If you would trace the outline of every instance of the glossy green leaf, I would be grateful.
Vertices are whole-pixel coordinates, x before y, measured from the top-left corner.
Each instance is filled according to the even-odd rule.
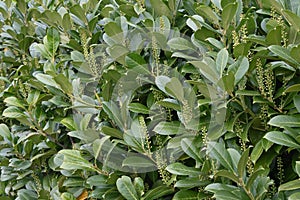
[[[239,177],[238,177],[232,172],[225,170],[221,170],[219,171],[214,175],[217,177],[221,177],[219,176],[227,178],[233,181],[238,184],[239,184]]]
[[[222,16],[222,21],[223,27],[226,31],[234,18],[236,14],[238,6],[238,3],[234,2],[236,3],[231,3],[226,5],[223,9]]]
[[[198,197],[198,192],[197,192],[190,190],[183,190],[178,192],[174,195],[173,200],[196,200],[200,199]]]
[[[150,159],[145,157],[139,156],[130,156],[126,158],[125,158],[123,162],[123,166],[131,167],[136,168],[152,168],[156,166],[156,164]]]
[[[300,181],[299,179],[295,179],[297,180],[290,181],[286,183],[280,185],[278,189],[280,191],[284,191],[295,190],[300,188]]]
[[[271,119],[268,123],[270,125],[283,128],[286,127],[300,127],[300,118],[299,118],[295,116],[282,115],[278,115],[272,118]]]
[[[291,27],[296,29],[299,33],[300,29],[300,17],[296,14],[289,10],[283,10],[282,12],[283,16],[284,16],[291,26]]]
[[[238,163],[238,174],[240,178],[243,178],[246,171],[247,164],[249,159],[249,156],[250,148],[249,148],[243,152],[240,159]]]
[[[58,152],[58,154],[63,155],[63,162],[61,166],[59,166],[63,169],[70,170],[75,170],[79,169],[92,171],[96,171],[96,170],[91,163],[90,163],[85,159],[81,156],[81,152],[77,150],[74,150],[66,149]]]
[[[233,166],[230,155],[227,150],[226,148],[225,150],[224,144],[222,144],[214,142],[209,142],[208,145],[208,152],[211,157],[215,159],[219,162],[226,168],[233,172],[234,172]]]
[[[163,186],[159,186],[152,189],[145,193],[147,194],[144,195],[144,199],[147,200],[155,200],[160,198],[166,195],[172,194],[174,191],[173,189],[164,185]]]
[[[217,55],[216,62],[217,69],[220,75],[220,77],[221,77],[226,66],[228,61],[229,55],[228,51],[224,48],[220,50]]]
[[[122,176],[122,177],[118,179],[116,183],[118,191],[122,194],[122,196],[128,200],[138,200],[139,198],[133,184],[131,180],[128,176]]]
[[[300,148],[300,145],[290,136],[282,132],[276,131],[273,131],[269,132],[263,137],[270,141],[277,144],[286,146],[294,148]]]
[[[171,49],[178,50],[197,50],[194,47],[194,46],[191,42],[184,38],[179,37],[177,38],[173,38],[170,40],[169,40],[167,44],[168,44]]]
[[[269,50],[281,58],[293,64],[297,65],[299,64],[296,60],[292,58],[289,51],[285,48],[281,46],[277,45],[271,45],[270,47],[269,45]]]
[[[170,135],[181,134],[185,133],[185,130],[183,126],[180,122],[176,121],[168,122],[163,122],[165,121],[161,122],[157,125],[155,127],[153,130],[155,132],[161,135]]]
[[[128,106],[129,110],[135,113],[149,114],[149,109],[144,105],[140,103],[130,103]]]
[[[201,173],[200,169],[195,168],[186,166],[184,164],[180,163],[173,163],[169,165],[168,165],[166,169],[168,171],[173,174],[180,175],[195,176],[199,176]]]

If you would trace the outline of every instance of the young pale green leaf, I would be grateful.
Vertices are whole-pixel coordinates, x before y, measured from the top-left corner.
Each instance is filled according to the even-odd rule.
[[[130,103],[128,106],[129,110],[135,113],[148,114],[149,114],[149,108],[148,108],[144,105],[140,103]]]
[[[226,30],[228,29],[230,25],[236,14],[238,6],[238,3],[234,2],[235,3],[230,3],[228,4],[223,8],[222,17],[223,28]]]
[[[197,49],[195,49],[193,44],[191,42],[184,38],[178,37],[176,38],[172,38],[172,39],[167,42],[169,43],[167,43],[170,48],[176,50],[176,51],[181,50],[191,50],[195,51]]]
[[[289,10],[283,10],[282,12],[283,16],[284,16],[291,26],[291,27],[296,29],[297,33],[298,32],[300,31],[300,17],[296,14]]]
[[[290,181],[279,186],[278,191],[286,191],[300,189],[300,179],[295,179],[297,180]]]
[[[248,163],[250,148],[249,148],[243,152],[240,159],[238,163],[238,174],[240,178],[243,178],[246,170],[247,163]]]
[[[260,93],[258,91],[246,90],[239,90],[234,94],[244,96],[260,96]]]
[[[227,169],[228,169],[232,172],[234,172],[234,170],[230,155],[224,145],[224,144],[213,142],[209,142],[208,145],[208,153],[212,158],[217,160],[222,165]]]
[[[60,198],[63,200],[76,200],[76,199],[73,194],[72,194],[68,192],[65,192],[61,194]]]
[[[169,165],[168,165],[166,169],[168,171],[173,174],[180,175],[195,176],[199,176],[201,174],[201,170],[196,168],[185,166],[184,164],[180,163],[173,163]]]
[[[126,158],[125,158],[122,164],[124,166],[136,168],[152,168],[156,167],[156,165],[153,161],[148,158],[140,156],[130,156]]]
[[[92,171],[96,171],[96,168],[95,170],[94,166],[81,156],[81,152],[77,150],[75,150],[65,149],[60,151],[57,153],[63,155],[63,162],[61,166],[59,166],[63,169],[70,170],[77,170],[79,169]]]
[[[299,177],[300,175],[300,161],[296,161],[295,167],[295,171],[298,175]]]
[[[227,52],[226,48],[224,48],[220,50],[217,55],[216,62],[216,66],[218,71],[220,75],[220,77],[221,77],[226,66],[228,61],[229,55],[228,50]]]
[[[282,145],[289,147],[296,148],[300,148],[300,145],[290,136],[282,132],[276,131],[273,131],[269,132],[263,137],[270,141],[277,144]]]
[[[182,191],[178,191],[174,196],[172,200],[196,200],[200,199],[198,197],[198,192],[191,190],[180,190]]]
[[[120,192],[125,199],[130,200],[139,200],[139,198],[133,184],[131,180],[128,176],[122,176],[122,177],[118,179],[116,183],[118,191]]]
[[[155,200],[160,198],[166,195],[172,194],[174,191],[173,189],[164,185],[163,186],[159,186],[152,189],[147,192],[144,196],[144,200]]]
[[[295,59],[291,57],[290,52],[285,48],[281,46],[277,45],[271,45],[270,47],[269,45],[269,50],[281,58],[293,64],[298,65],[300,64],[295,60]]]
[[[291,116],[285,115],[278,115],[274,117],[267,123],[270,125],[283,128],[286,127],[300,127],[300,118],[298,117]]]

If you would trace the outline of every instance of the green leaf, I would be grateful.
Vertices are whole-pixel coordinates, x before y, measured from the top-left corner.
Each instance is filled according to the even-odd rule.
[[[131,180],[128,176],[122,176],[122,177],[118,179],[116,183],[118,191],[120,192],[125,199],[130,200],[139,200],[137,193]]]
[[[298,32],[300,31],[300,17],[296,14],[289,10],[283,10],[282,13],[283,15],[289,23],[291,27],[296,29],[297,33]]]
[[[60,197],[61,197],[62,200],[76,200],[76,199],[73,194],[72,194],[68,192],[63,192],[65,193],[62,193]]]
[[[59,85],[54,81],[56,80],[53,80],[53,77],[49,75],[40,73],[34,73],[33,75],[37,80],[46,85],[48,85],[56,88],[61,89]]]
[[[300,62],[300,56],[299,58],[300,52],[300,46],[298,43],[298,45],[293,47],[291,50],[291,56],[296,60],[299,62]]]
[[[263,137],[270,141],[277,144],[286,146],[294,148],[300,148],[300,145],[290,136],[282,132],[276,131],[273,131],[269,132]]]
[[[217,177],[221,176],[229,179],[233,181],[238,184],[239,184],[239,177],[237,177],[234,173],[227,170],[220,170],[214,175]]]
[[[258,91],[248,90],[239,90],[234,94],[244,96],[260,96],[261,95]]]
[[[144,105],[140,103],[130,103],[128,106],[129,110],[135,113],[149,114],[149,108],[148,108]]]
[[[86,183],[92,186],[101,186],[106,185],[107,177],[104,175],[92,175],[94,176],[90,176],[86,181]]]
[[[25,189],[21,189],[17,191],[18,199],[23,200],[27,200],[38,199],[38,197],[37,193],[31,190]]]
[[[182,191],[178,191],[174,196],[172,200],[196,200],[200,199],[198,197],[198,192],[190,190],[180,190]]]
[[[200,6],[196,8],[196,12],[200,15],[201,15],[206,18],[210,21],[215,24],[219,24],[219,19],[218,15],[214,12],[212,8],[206,5],[200,5]]]
[[[269,50],[281,58],[293,64],[298,65],[300,64],[294,59],[290,56],[290,52],[285,48],[281,46],[277,45],[271,45],[270,47],[269,45]]]
[[[288,200],[299,200],[300,198],[300,192],[295,192],[297,193],[294,193],[288,197]]]
[[[161,0],[150,0],[150,2],[155,14],[159,15],[157,16],[162,16],[164,15],[168,17],[170,20],[172,16],[171,13],[171,12],[168,6]]]
[[[294,103],[295,106],[298,112],[300,113],[300,95],[295,95],[293,99]]]
[[[154,127],[153,131],[161,135],[170,135],[181,134],[185,133],[185,129],[184,128],[181,124],[181,123],[177,121],[167,122],[163,121]]]
[[[0,136],[4,138],[3,139],[8,143],[11,143],[12,140],[12,136],[10,131],[6,124],[0,124]]]
[[[108,136],[117,137],[115,138],[123,139],[123,134],[120,130],[106,126],[102,126],[101,128],[101,132]]]
[[[165,90],[170,94],[178,99],[178,100],[183,101],[184,99],[184,94],[183,87],[181,83],[178,78],[174,77],[172,77],[170,81],[171,82],[168,82],[165,86]]]
[[[92,164],[82,157],[80,151],[76,150],[64,149],[66,150],[60,150],[58,153],[58,154],[63,155],[63,162],[61,166],[59,166],[63,169],[70,170],[79,170],[77,169],[92,171],[96,171],[96,170]]]
[[[178,37],[176,38],[172,38],[172,39],[167,42],[169,43],[167,43],[170,48],[176,50],[176,51],[180,50],[178,51],[185,50],[191,50],[195,51],[197,49],[195,49],[193,44],[191,42],[184,38]]]
[[[70,12],[73,14],[83,22],[87,22],[84,10],[83,9],[79,4],[77,4],[75,5],[70,8]]]
[[[71,94],[73,93],[73,89],[72,85],[69,81],[67,77],[66,77],[62,74],[57,75],[55,78],[54,76],[54,81],[55,79],[56,83],[58,83],[63,92],[65,92],[67,94]]]
[[[173,174],[180,175],[195,176],[199,176],[201,174],[201,170],[196,168],[185,166],[184,164],[180,163],[173,163],[169,165],[166,168],[166,170]]]
[[[225,49],[227,48],[224,48],[220,50],[217,55],[216,62],[216,66],[218,71],[220,75],[220,77],[221,77],[226,66],[228,61],[229,55],[227,50]]]
[[[240,178],[243,178],[246,170],[247,163],[249,158],[249,154],[250,148],[249,148],[243,152],[240,159],[238,163],[238,174]]]
[[[46,48],[50,54],[53,59],[58,48],[60,41],[60,35],[59,31],[55,28],[52,27],[47,29],[47,38],[48,39],[44,40],[44,44]]]
[[[284,115],[278,115],[274,117],[268,122],[269,125],[283,128],[286,127],[300,127],[300,118],[292,116]]]
[[[234,172],[233,166],[230,155],[227,150],[226,148],[225,150],[224,144],[213,142],[209,142],[208,145],[208,153],[212,158],[217,160],[222,165],[226,168],[233,172]]]
[[[208,185],[210,182],[209,180],[205,181],[198,178],[200,177],[187,177],[187,178],[179,180],[175,183],[174,187],[181,188],[189,188],[200,187]]]
[[[166,195],[172,194],[175,191],[171,188],[169,187],[162,185],[164,186],[159,186],[154,188],[150,190],[144,195],[144,199],[147,200],[156,200]]]
[[[300,90],[300,84],[295,84],[289,87],[285,90],[285,93],[294,92],[299,92]]]
[[[142,178],[140,177],[135,177],[134,182],[134,186],[137,192],[139,197],[141,197],[144,193],[144,188],[145,190],[144,183],[144,182]]]
[[[280,185],[278,189],[278,191],[286,191],[300,189],[300,179],[295,179],[297,180],[290,181],[286,183]]]
[[[7,108],[3,111],[2,116],[9,118],[20,118],[24,117],[24,115],[22,111],[18,108],[14,106],[11,106]]]
[[[222,17],[223,28],[227,31],[227,30],[229,27],[236,14],[238,6],[238,3],[234,2],[236,3],[230,3],[228,4],[223,8]]]
[[[156,167],[156,164],[148,158],[140,156],[130,156],[126,158],[125,158],[122,164],[124,166],[136,168],[151,168]]]
[[[218,73],[214,67],[212,66],[207,65],[207,64],[202,61],[191,61],[190,63],[192,64],[200,70],[201,74],[203,74],[205,77],[206,78],[213,83],[217,83],[219,79],[219,77]]]
[[[192,158],[196,160],[197,162],[201,162],[202,160],[201,156],[200,155],[200,148],[196,147],[197,143],[194,141],[189,140],[191,139],[185,138],[181,140],[181,147],[184,152]]]
[[[20,101],[20,100],[13,96],[9,97],[8,97],[4,99],[4,101],[7,105],[12,106],[14,106],[25,109],[24,104],[24,103]]]
[[[125,58],[125,62],[128,68],[132,69],[136,72],[139,72],[143,74],[150,74],[149,69],[148,71],[148,66],[146,62],[142,56],[138,54],[134,53],[129,53]]]
[[[247,72],[249,68],[249,63],[247,58],[245,57],[244,57],[241,62],[235,74],[235,78],[234,85],[236,85],[244,76]]]

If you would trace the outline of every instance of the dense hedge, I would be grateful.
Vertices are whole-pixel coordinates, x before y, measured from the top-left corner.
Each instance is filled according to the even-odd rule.
[[[130,0],[63,0],[5,0],[0,2],[0,60],[0,141],[0,199],[63,199],[112,199],[144,200],[167,199],[216,199],[225,200],[300,199],[300,114],[300,72],[300,2],[292,0]]]

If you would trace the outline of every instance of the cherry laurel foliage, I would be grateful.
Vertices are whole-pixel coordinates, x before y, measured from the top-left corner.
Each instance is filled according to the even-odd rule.
[[[52,199],[56,200],[89,199],[126,200],[185,199],[241,199],[245,200],[282,199],[300,199],[300,54],[300,2],[291,0],[135,0],[130,1],[120,0],[37,0],[2,0],[0,4],[0,114],[0,199]]]

